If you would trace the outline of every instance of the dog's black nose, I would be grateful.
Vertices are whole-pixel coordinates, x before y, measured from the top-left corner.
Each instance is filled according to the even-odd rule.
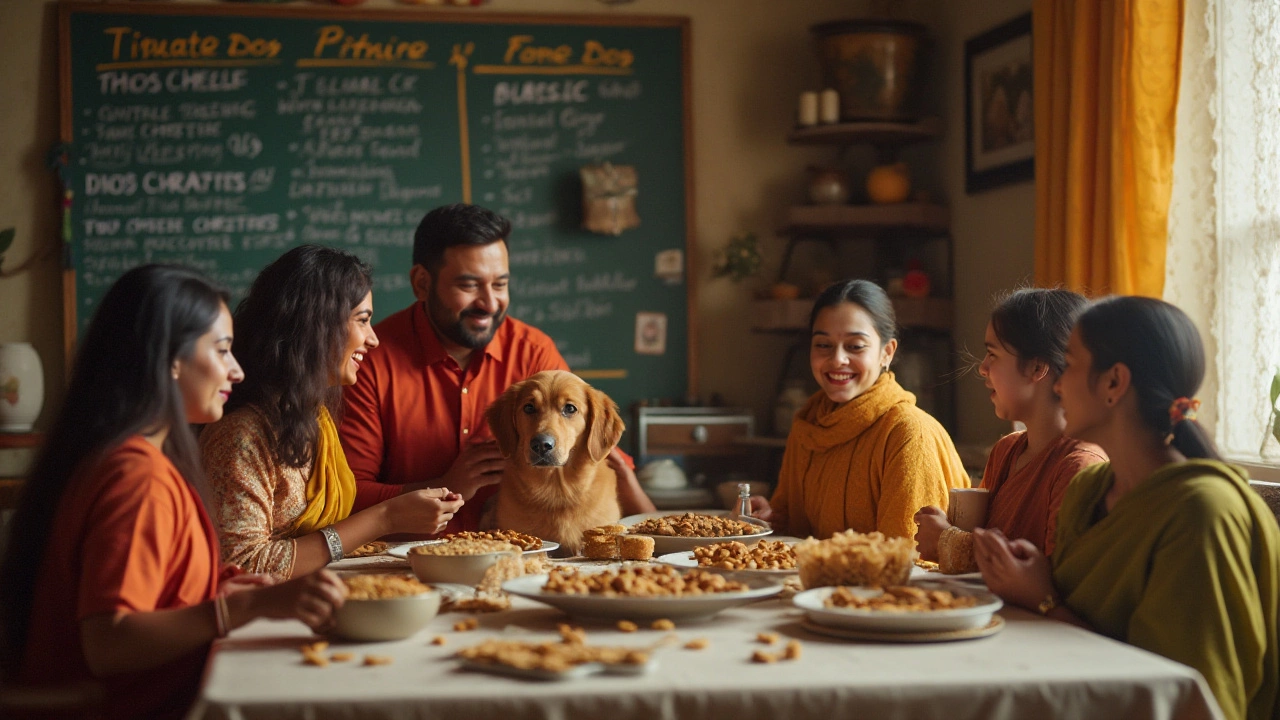
[[[535,453],[541,455],[548,453],[555,447],[555,439],[552,435],[544,433],[540,433],[533,436],[530,442],[530,449]]]

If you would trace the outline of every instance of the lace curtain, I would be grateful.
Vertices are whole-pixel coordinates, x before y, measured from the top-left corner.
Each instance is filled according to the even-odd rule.
[[[1273,438],[1266,442],[1270,379],[1280,365],[1280,3],[1263,0],[1187,0],[1172,200],[1170,212],[1165,298],[1187,310],[1202,332],[1209,358],[1207,378],[1200,395],[1206,402],[1200,417],[1212,430],[1222,452],[1234,459],[1280,463],[1280,446]]]

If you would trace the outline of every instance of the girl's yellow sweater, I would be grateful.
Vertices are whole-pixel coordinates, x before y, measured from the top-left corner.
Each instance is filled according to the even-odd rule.
[[[970,487],[970,480],[948,434],[935,419],[915,405],[915,396],[898,385],[892,373],[884,373],[868,391],[840,407],[819,391],[796,416],[787,443],[778,484],[770,503],[775,515],[773,525],[780,533],[825,538],[849,528],[864,533],[877,530],[891,537],[914,537],[917,528],[912,516],[921,508],[930,504],[946,510],[950,488]]]

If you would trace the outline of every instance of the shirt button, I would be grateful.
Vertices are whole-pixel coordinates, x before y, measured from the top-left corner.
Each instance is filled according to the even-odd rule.
[[[465,387],[464,386],[461,390],[462,394],[466,394],[468,393],[468,389]]]
[[[467,434],[469,433],[469,429],[467,428],[463,428],[462,431],[463,434]]]

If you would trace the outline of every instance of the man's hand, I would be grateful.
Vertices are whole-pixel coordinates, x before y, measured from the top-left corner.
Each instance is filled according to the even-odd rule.
[[[464,448],[451,467],[435,484],[447,487],[458,493],[464,500],[469,501],[481,487],[501,482],[505,461],[495,441],[489,440],[474,443]]]

